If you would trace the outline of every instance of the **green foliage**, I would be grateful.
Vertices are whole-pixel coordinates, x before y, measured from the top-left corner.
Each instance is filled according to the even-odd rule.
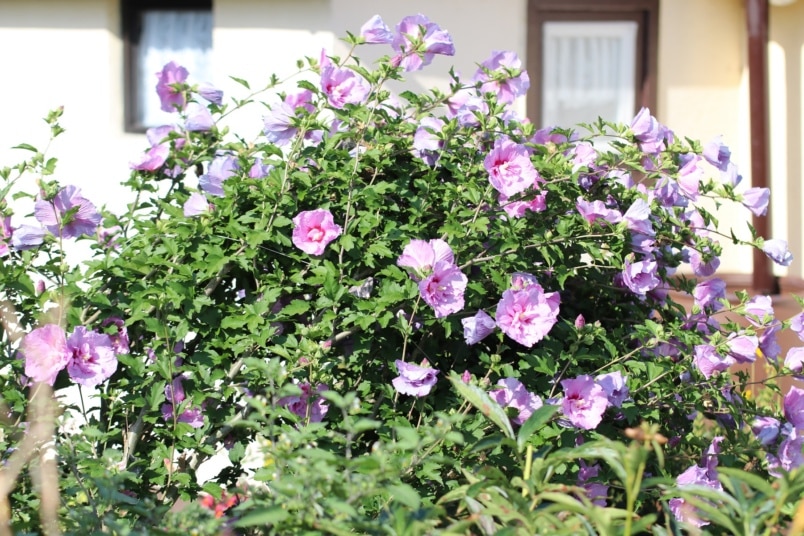
[[[681,526],[668,509],[669,499],[684,498],[716,533],[759,534],[789,523],[802,486],[800,472],[784,472],[764,462],[776,445],[760,443],[749,428],[755,417],[781,415],[772,381],[759,401],[748,396],[749,378],[707,372],[692,360],[704,346],[725,360],[732,352],[729,336],[769,337],[778,326],[743,293],[736,302],[695,303],[691,316],[676,300],[693,292],[698,281],[673,273],[697,255],[706,264],[721,253],[714,232],[704,232],[717,216],[692,205],[699,194],[730,202],[742,199],[732,185],[702,178],[691,193],[682,170],[689,155],[702,153],[700,144],[677,137],[655,152],[647,150],[633,127],[600,121],[577,130],[535,130],[493,94],[456,78],[448,93],[404,91],[395,102],[384,83],[402,78],[403,70],[387,57],[373,70],[351,55],[336,65],[367,83],[366,98],[336,106],[325,86],[299,80],[297,89],[309,92],[309,107],[297,106],[284,138],[272,130],[251,140],[223,128],[223,117],[241,107],[265,114],[247,80],[232,78],[250,94],[207,106],[216,124],[202,132],[176,127],[161,143],[170,150],[163,165],[135,170],[125,183],[133,195],[126,214],[104,213],[102,228],[92,240],[93,258],[81,265],[66,257],[61,236],[47,233],[42,244],[10,247],[0,278],[3,372],[0,448],[9,454],[30,434],[32,385],[22,380],[26,362],[16,358],[21,339],[43,324],[57,324],[69,332],[77,326],[128,339],[130,350],[117,356],[117,370],[96,388],[80,390],[76,404],[61,401],[56,436],[60,529],[67,533],[248,534],[680,534]],[[492,315],[517,277],[557,303],[558,315],[531,344],[499,329],[468,345],[463,326],[480,309]],[[397,261],[412,240],[446,242],[466,283],[461,306],[443,315],[421,294],[434,265],[413,276]],[[1,215],[17,217],[7,201],[24,197],[50,203],[61,191],[55,160],[26,143],[26,161],[0,171]],[[506,139],[521,148],[540,178],[505,201],[491,182],[487,157]],[[37,460],[31,460],[9,496],[11,528],[20,534],[40,531]],[[327,209],[342,231],[318,255],[305,252],[294,237],[300,213]],[[723,489],[677,486],[676,477],[698,463],[715,435],[722,436],[719,476]],[[419,397],[399,392],[397,360],[438,370],[437,382]],[[567,384],[572,380],[587,380],[606,400],[594,425],[576,419],[571,409],[589,413],[590,391],[571,398]],[[480,108],[461,117],[447,111],[447,105],[472,91]],[[600,376],[613,372],[625,378],[622,400],[602,391]],[[642,262],[650,289],[625,280],[629,267]],[[229,464],[203,480],[205,463],[217,456]],[[75,206],[61,214],[60,231],[83,216]],[[753,321],[747,329],[735,322],[711,323],[728,312]],[[181,83],[173,89],[204,106],[197,89]],[[46,118],[54,138],[63,132],[57,110]],[[633,221],[622,216],[639,202],[650,212]],[[316,59],[298,63],[306,76],[323,71]],[[584,217],[584,203],[620,217]],[[185,215],[194,194],[212,205]],[[505,380],[518,382],[523,391],[505,399]],[[493,73],[501,82],[518,76],[518,67]],[[57,391],[74,385],[64,371],[53,385]],[[224,195],[216,195],[208,181],[218,179]],[[792,373],[777,363],[773,374]]]

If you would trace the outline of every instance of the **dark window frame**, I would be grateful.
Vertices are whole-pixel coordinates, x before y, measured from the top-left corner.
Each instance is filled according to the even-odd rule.
[[[121,0],[121,32],[123,43],[123,66],[124,128],[125,132],[143,133],[149,128],[138,120],[137,105],[139,96],[136,81],[136,69],[140,37],[142,30],[143,12],[154,10],[207,10],[212,11],[212,0]]]
[[[527,45],[527,69],[532,82],[527,101],[527,114],[534,124],[541,127],[543,53],[543,23],[558,21],[574,22],[601,21],[634,21],[638,23],[636,54],[635,93],[635,111],[644,106],[649,108],[656,116],[657,96],[659,17],[659,0],[528,0]]]

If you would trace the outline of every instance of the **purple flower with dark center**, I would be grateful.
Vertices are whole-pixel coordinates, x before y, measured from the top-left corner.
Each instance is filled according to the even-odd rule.
[[[100,214],[92,203],[81,195],[80,189],[72,185],[61,188],[51,202],[40,198],[35,204],[34,213],[37,220],[52,234],[66,239],[73,238],[83,235],[93,235],[102,219]]]
[[[484,166],[489,175],[490,184],[499,192],[509,197],[521,192],[535,184],[540,178],[530,159],[529,150],[523,145],[517,144],[508,139],[496,139],[494,147],[484,160]]]
[[[93,387],[106,380],[116,371],[118,364],[114,346],[111,339],[108,335],[86,330],[84,326],[77,326],[67,340],[67,347],[71,353],[71,357],[67,364],[67,370],[70,376],[75,382],[88,387]]]
[[[186,69],[171,61],[163,67],[162,71],[155,74],[159,78],[156,88],[157,93],[160,99],[161,109],[166,112],[174,112],[178,110],[183,110],[186,104],[186,100],[184,86],[189,73]]]
[[[11,240],[11,244],[14,249],[20,251],[31,249],[42,244],[47,233],[45,229],[40,227],[36,227],[25,224],[13,230]]]
[[[718,169],[725,172],[727,169],[730,162],[730,158],[731,154],[729,148],[723,143],[722,136],[719,135],[704,146],[702,155],[707,161]]]
[[[536,283],[532,283],[519,290],[506,290],[497,306],[495,316],[497,324],[506,335],[520,344],[531,347],[544,338],[556,322],[559,309],[560,297],[557,292],[545,293],[540,285]]]
[[[342,227],[334,223],[334,217],[328,209],[315,209],[317,210],[302,211],[293,218],[292,243],[298,248],[311,255],[322,255],[328,244],[342,234]]]
[[[418,286],[423,300],[434,309],[436,318],[441,318],[464,309],[464,295],[468,280],[456,265],[442,261],[434,264],[432,273],[420,282]]]
[[[650,259],[636,262],[632,262],[632,260],[629,256],[625,261],[625,265],[621,274],[623,284],[636,295],[641,296],[646,296],[648,292],[658,287],[661,282],[657,273],[657,261]]]
[[[561,384],[564,390],[564,398],[562,404],[563,413],[573,426],[587,430],[593,430],[598,426],[609,403],[606,393],[603,387],[594,381],[591,376],[583,375],[573,379],[563,380]]]
[[[711,308],[713,312],[722,309],[723,305],[720,300],[725,299],[726,282],[718,278],[714,278],[698,283],[693,291],[694,303],[703,309]]]
[[[407,72],[418,70],[431,63],[436,54],[453,56],[455,51],[452,39],[446,30],[441,29],[437,24],[432,22],[425,15],[419,14],[405,17],[396,27],[396,33],[391,44],[393,49],[398,53],[391,60],[392,65],[398,66]]]
[[[694,350],[693,365],[708,379],[716,372],[720,372],[726,370],[735,363],[735,359],[730,356],[722,356],[718,354],[715,347],[708,344],[694,346]]]
[[[484,311],[480,309],[474,316],[462,319],[462,323],[464,330],[464,337],[467,345],[473,345],[480,341],[493,332],[496,328],[496,324],[493,318]]]
[[[763,252],[772,260],[777,264],[787,267],[793,262],[793,255],[789,250],[787,241],[780,239],[770,239],[764,241],[762,247]]]
[[[528,391],[522,383],[514,378],[500,379],[496,384],[502,388],[491,391],[490,393],[497,403],[504,408],[509,407],[513,408],[517,410],[517,415],[510,420],[515,424],[522,425],[531,416],[534,411],[542,407],[543,403],[540,397]]]
[[[199,178],[199,188],[210,195],[220,197],[224,197],[223,182],[233,176],[238,168],[237,160],[234,156],[228,155],[218,155],[210,163],[207,172]]]
[[[745,206],[756,216],[763,216],[766,214],[769,201],[770,191],[768,188],[764,188],[752,187],[745,191],[742,195],[741,203]]]
[[[619,370],[614,372],[600,375],[595,378],[595,382],[602,387],[606,394],[609,404],[615,407],[620,408],[629,395],[629,389],[626,383],[626,379]]]
[[[293,413],[303,419],[309,418],[309,422],[314,423],[321,422],[328,411],[329,407],[325,399],[320,396],[320,393],[328,390],[327,384],[318,384],[314,393],[310,383],[306,382],[302,382],[298,386],[302,391],[301,395],[290,396],[281,398],[277,401],[277,405],[286,407]]]
[[[328,101],[331,106],[338,109],[342,109],[347,104],[358,104],[365,101],[370,91],[370,87],[367,82],[362,76],[351,70],[334,66],[331,62],[327,62],[327,65],[321,69],[321,78],[320,83],[322,91],[327,95]]]
[[[400,375],[392,380],[393,386],[398,393],[418,397],[427,396],[437,381],[436,377],[439,371],[428,367],[426,362],[421,366],[399,360],[394,363]]]
[[[482,63],[474,76],[473,81],[482,83],[480,90],[483,93],[494,93],[498,101],[504,104],[511,104],[518,96],[525,95],[530,85],[530,81],[527,72],[521,69],[521,61],[515,52],[507,51],[493,51],[491,57]]]
[[[394,39],[394,35],[379,15],[375,15],[361,26],[359,35],[364,38],[366,44],[388,44],[392,43]]]
[[[71,358],[71,350],[68,348],[64,330],[56,324],[48,324],[32,331],[23,338],[19,350],[24,360],[25,366],[24,370],[25,375],[37,382],[42,382],[53,385],[59,372],[64,369]]]

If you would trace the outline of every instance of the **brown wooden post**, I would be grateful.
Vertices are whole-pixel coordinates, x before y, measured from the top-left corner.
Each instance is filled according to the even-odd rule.
[[[768,15],[769,11],[768,0],[745,0],[748,41],[747,47],[748,51],[750,126],[751,146],[751,176],[752,186],[764,188],[769,186],[770,167],[769,162],[767,50],[768,38]],[[778,283],[773,275],[771,261],[761,250],[753,250],[753,265],[752,286],[754,292],[764,294],[779,294]],[[770,237],[770,206],[765,216],[753,216],[753,225],[758,235],[766,238]]]

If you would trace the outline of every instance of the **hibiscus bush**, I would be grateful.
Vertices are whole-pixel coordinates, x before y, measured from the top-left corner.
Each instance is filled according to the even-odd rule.
[[[227,100],[214,86],[189,84],[187,69],[170,62],[158,75],[157,94],[176,122],[147,131],[148,148],[131,162],[128,212],[114,215],[57,176],[55,159],[25,143],[30,158],[2,171],[0,246],[4,368],[0,435],[5,465],[0,475],[0,523],[6,532],[317,534],[677,534],[684,529],[733,534],[772,533],[791,521],[802,490],[804,389],[781,392],[770,379],[761,386],[733,366],[763,359],[775,377],[800,373],[804,347],[782,354],[776,336],[786,328],[804,337],[804,315],[776,319],[770,296],[729,295],[717,273],[723,240],[761,249],[782,266],[792,261],[785,241],[757,236],[750,227],[724,235],[716,220],[719,203],[739,203],[758,216],[766,213],[769,191],[745,186],[721,139],[703,145],[677,135],[643,108],[627,126],[600,121],[571,128],[537,128],[515,111],[530,82],[515,53],[495,51],[469,79],[453,76],[449,91],[392,92],[395,82],[455,49],[448,33],[422,15],[405,17],[392,31],[378,16],[345,40],[353,47],[346,57],[305,58],[293,83],[254,89],[238,78],[243,94]],[[235,111],[262,119],[262,133],[232,132],[226,118]],[[386,46],[389,54],[372,66],[354,54],[363,45]],[[68,254],[72,240],[91,243],[91,260],[78,263]],[[54,138],[63,132],[59,109],[46,117]]]

